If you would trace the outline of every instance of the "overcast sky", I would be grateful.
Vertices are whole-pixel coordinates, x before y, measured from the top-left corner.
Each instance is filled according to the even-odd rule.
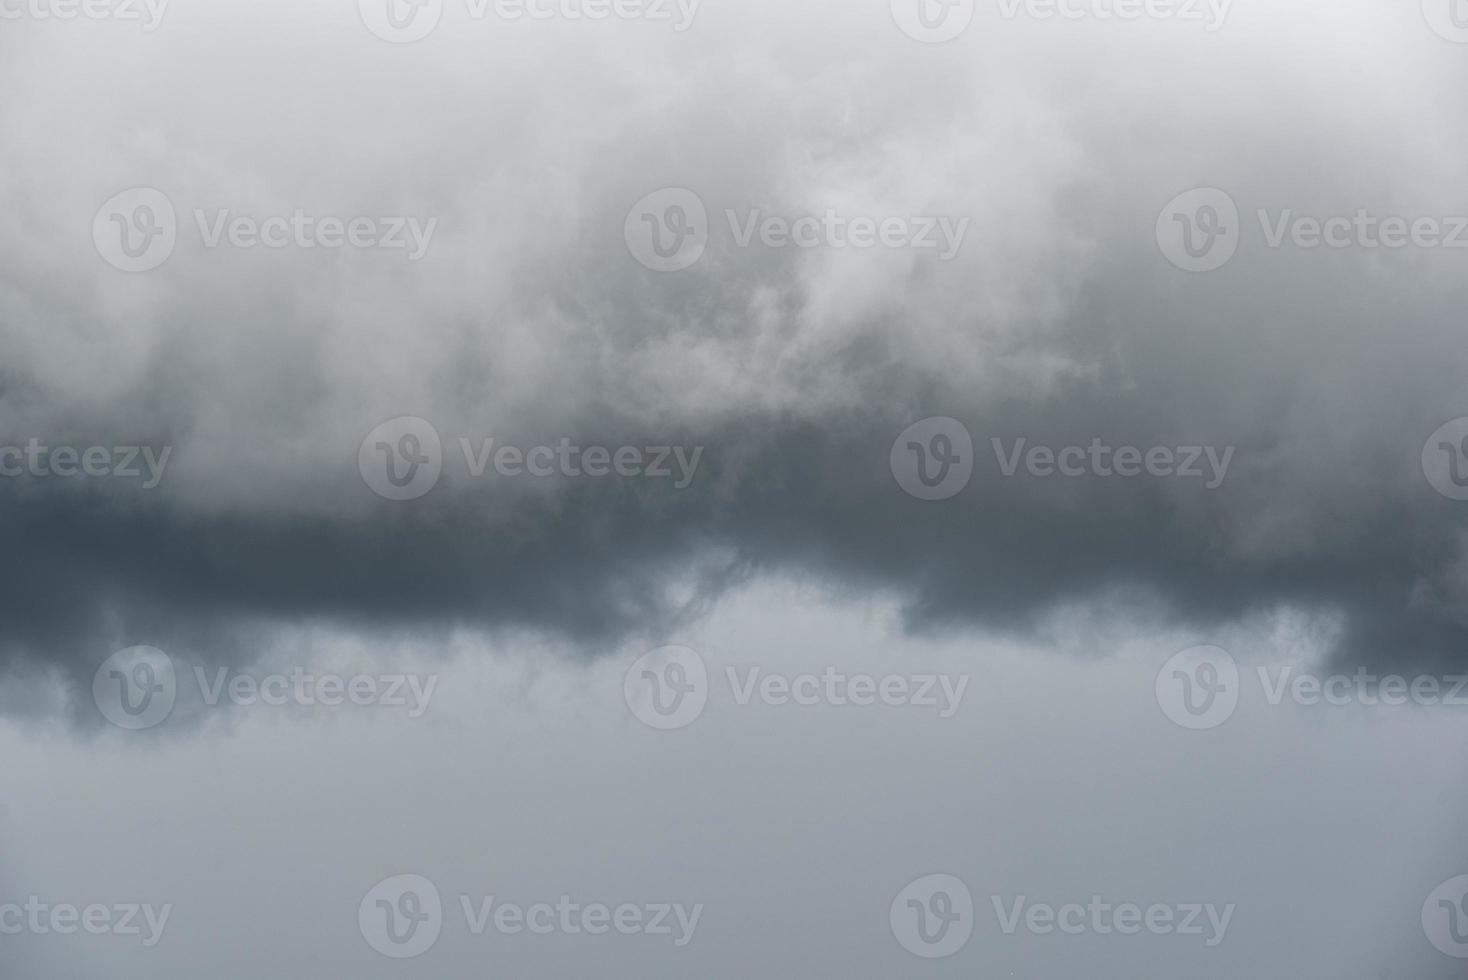
[[[1468,855],[1461,842],[1468,659],[1468,347],[1461,341],[1468,289],[1468,121],[1455,98],[1468,78],[1468,11],[1449,2],[1096,0],[932,0],[337,1],[318,4],[95,0],[74,18],[62,0],[0,0],[0,505],[0,840],[0,957],[20,978],[636,976],[1252,976],[1447,980],[1468,956]],[[562,897],[642,917],[623,934],[503,929],[484,899],[528,907]],[[33,896],[49,906],[106,906],[110,925],[67,935],[22,908]],[[128,904],[171,910],[152,944],[116,925]],[[1074,935],[1026,912],[1091,903]],[[1153,923],[1128,936],[1109,917],[1129,902]],[[430,889],[443,907],[403,935]],[[671,935],[646,926],[665,904]]]

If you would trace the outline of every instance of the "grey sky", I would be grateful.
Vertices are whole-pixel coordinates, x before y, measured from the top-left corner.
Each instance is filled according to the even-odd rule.
[[[1098,20],[1099,0],[1072,22],[996,1],[946,44],[908,38],[889,5],[703,0],[685,31],[657,18],[511,20],[448,0],[435,30],[412,45],[374,37],[372,5],[170,2],[155,30],[115,20],[0,19],[0,330],[0,474],[8,447],[148,448],[157,478],[0,475],[0,703],[9,755],[0,892],[159,892],[180,916],[156,951],[0,936],[35,976],[409,975],[357,936],[354,904],[381,878],[412,871],[460,888],[708,902],[699,938],[680,959],[648,943],[483,946],[449,934],[423,966],[445,976],[538,972],[775,973],[1057,976],[1097,967],[1204,976],[1448,977],[1454,964],[1422,941],[1422,897],[1463,868],[1447,833],[1464,811],[1452,760],[1460,710],[1261,706],[1258,692],[1217,732],[1184,732],[1160,713],[1151,685],[1168,656],[1199,643],[1229,649],[1244,673],[1303,657],[1323,671],[1450,675],[1468,669],[1464,507],[1444,489],[1439,427],[1466,415],[1463,250],[1450,244],[1367,247],[1361,222],[1432,220],[1449,238],[1468,209],[1468,119],[1455,105],[1468,65],[1444,4],[1236,0],[1215,30],[1185,17]],[[640,653],[675,641],[723,663],[887,664],[935,656],[973,676],[963,711],[931,730],[875,712],[711,707],[687,732],[648,732],[620,701],[621,674]],[[412,669],[443,674],[423,720],[215,709],[186,689],[168,723],[149,733],[115,731],[93,703],[92,680],[109,655],[142,644],[167,652],[186,688],[199,670]],[[1238,902],[1231,941],[1199,958],[1180,938],[1130,947],[1098,936],[982,940],[993,890],[1180,902]],[[932,871],[965,877],[980,908],[977,941],[955,958],[922,964],[893,943],[885,906],[906,882]],[[972,438],[970,482],[944,501],[904,494],[892,460],[898,434],[929,417],[956,418]],[[638,202],[671,187],[698,200],[708,243],[686,269],[655,272],[630,244]],[[176,245],[156,269],[126,273],[93,236],[133,188],[160,191],[176,215]],[[486,439],[522,451],[568,444],[667,460],[671,477],[472,472]],[[1169,203],[1201,187],[1226,193],[1238,249],[1220,268],[1188,273],[1165,243]],[[406,416],[431,423],[443,472],[414,499],[385,500],[362,461],[377,459],[377,426]],[[952,248],[771,245],[766,224],[827,215],[932,228]],[[414,234],[420,247],[249,245],[228,222],[296,216]],[[1115,474],[1119,446],[1196,456],[1217,478]],[[167,858],[80,856],[51,870],[27,855],[152,833]],[[1110,471],[1035,473],[1025,451],[1105,445]],[[1351,219],[1346,247],[1301,244],[1331,216]],[[261,944],[239,923],[264,913],[273,940]]]

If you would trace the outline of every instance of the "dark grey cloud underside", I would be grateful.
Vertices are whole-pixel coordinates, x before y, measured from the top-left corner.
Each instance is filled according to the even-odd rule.
[[[377,392],[366,369],[344,381],[330,370],[357,353],[354,296],[382,283],[383,273],[294,254],[277,261],[181,252],[150,280],[146,336],[157,345],[136,392],[88,404],[34,381],[25,361],[0,367],[0,441],[176,444],[170,480],[190,470],[189,454],[313,434],[314,452],[290,465],[304,483],[340,488],[343,515],[270,488],[210,509],[181,493],[0,482],[0,645],[11,664],[53,665],[81,683],[111,650],[138,642],[187,648],[195,659],[247,660],[267,623],[329,620],[362,629],[464,625],[557,631],[594,653],[632,635],[655,640],[736,580],[768,570],[806,574],[837,587],[899,596],[914,630],[973,626],[1025,632],[1064,601],[1105,602],[1121,616],[1155,613],[1207,633],[1246,614],[1289,604],[1345,617],[1341,661],[1441,669],[1464,662],[1468,579],[1460,570],[1466,506],[1436,496],[1417,467],[1423,439],[1444,420],[1468,413],[1468,351],[1460,338],[1468,288],[1455,253],[1263,250],[1257,225],[1228,267],[1201,277],[1169,267],[1151,240],[1157,209],[1176,192],[1207,183],[1227,188],[1246,217],[1259,207],[1313,214],[1461,214],[1468,201],[1413,145],[1389,143],[1315,74],[1265,73],[1208,44],[1195,72],[1190,48],[1148,50],[1187,68],[1191,87],[1169,103],[1147,74],[1075,71],[1091,88],[1046,63],[1014,64],[1011,88],[981,86],[958,49],[930,62],[938,83],[913,100],[871,74],[841,114],[799,95],[803,73],[760,83],[720,60],[675,104],[602,134],[564,183],[574,207],[539,189],[533,233],[503,251],[461,253],[462,202],[520,141],[495,124],[509,113],[533,136],[536,105],[557,139],[598,117],[595,103],[547,97],[517,113],[479,96],[454,102],[455,153],[402,141],[405,160],[432,159],[433,206],[447,213],[439,258],[480,272],[510,262],[492,309],[477,309],[475,294],[389,317],[402,351],[445,351],[432,405]],[[723,207],[780,207],[796,160],[799,186],[828,163],[838,184],[870,169],[863,147],[886,131],[954,154],[943,172],[964,175],[921,198],[924,213],[977,213],[968,246],[951,265],[918,260],[905,280],[880,268],[910,320],[887,310],[852,323],[810,310],[827,280],[823,255],[733,248],[724,234],[697,268],[667,277],[644,272],[624,253],[620,224],[632,200],[664,183],[696,186],[717,221]],[[680,493],[657,481],[576,481],[541,496],[446,481],[421,501],[376,503],[355,474],[355,441],[382,417],[410,413],[433,417],[449,444],[460,434],[635,445],[705,445],[698,481]],[[1211,492],[1196,481],[998,479],[988,439],[1238,447],[1225,485]],[[958,416],[974,434],[981,466],[958,499],[928,504],[905,497],[888,473],[887,450],[902,427],[929,414]],[[541,398],[505,419],[485,412],[499,370],[514,373],[522,322],[556,350],[538,361]],[[650,393],[638,414],[625,408],[660,358],[712,403],[696,422],[649,423],[672,413]],[[88,323],[87,290],[51,289],[21,266],[1,282],[48,324]],[[729,372],[769,370],[763,347],[800,344],[822,337],[778,365],[788,373],[740,400],[680,344],[707,344]],[[341,406],[327,381],[369,390],[350,436],[314,422]],[[437,301],[432,285],[473,287],[427,265],[391,273],[405,296]],[[1462,80],[1465,63],[1427,38],[1410,50],[1442,80]],[[192,441],[192,415],[207,407],[237,410],[236,432],[207,431],[215,447]],[[1452,147],[1462,115],[1420,104],[1422,133]],[[1003,374],[1027,356],[1075,368],[1029,386]],[[253,479],[243,465],[193,469],[224,492]],[[985,305],[996,267],[1025,278],[995,309]],[[839,404],[770,395],[805,385],[855,394]],[[231,204],[229,182],[194,186],[186,203]],[[1017,95],[1043,137],[1005,121]],[[1360,66],[1340,61],[1326,76],[1357,87]],[[756,324],[752,297],[764,291],[776,326]],[[974,350],[987,373],[933,355]],[[707,92],[728,96],[727,114],[710,121]],[[401,188],[405,162],[376,176]],[[180,118],[213,119],[207,99]],[[99,268],[89,289],[117,285]]]
[[[366,631],[464,626],[542,629],[564,635],[594,655],[631,636],[657,640],[731,583],[764,570],[808,574],[840,588],[898,595],[913,629],[972,627],[1027,633],[1061,602],[1108,602],[1119,615],[1150,608],[1207,636],[1210,628],[1284,604],[1344,614],[1348,627],[1337,653],[1343,662],[1444,669],[1462,663],[1466,630],[1451,608],[1421,609],[1418,582],[1453,561],[1454,506],[1405,480],[1411,493],[1353,510],[1358,529],[1345,554],[1333,543],[1279,558],[1230,556],[1238,484],[1248,484],[1250,456],[1268,448],[1241,443],[1226,487],[1208,492],[1196,481],[998,479],[987,434],[1058,444],[1099,435],[1116,444],[1178,443],[1169,420],[1146,425],[1141,413],[1101,398],[1078,396],[1041,413],[1010,406],[984,419],[968,417],[980,463],[973,484],[956,499],[933,503],[910,499],[894,484],[886,459],[892,437],[911,419],[952,407],[926,404],[905,415],[846,415],[819,425],[768,417],[681,438],[708,447],[697,481],[683,492],[655,480],[579,480],[553,495],[530,499],[448,479],[424,499],[387,505],[358,520],[256,513],[189,517],[160,498],[75,491],[7,496],[0,545],[7,559],[0,581],[7,659],[56,665],[79,684],[116,648],[142,642],[173,649],[196,661],[249,662],[256,627],[273,622],[327,621]]]

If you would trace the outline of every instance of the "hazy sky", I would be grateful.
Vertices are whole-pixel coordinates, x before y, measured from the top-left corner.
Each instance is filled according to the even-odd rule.
[[[1468,624],[1468,349],[1460,339],[1468,285],[1468,121],[1454,98],[1468,79],[1468,12],[1454,2],[1121,0],[803,0],[366,0],[315,4],[94,0],[74,19],[62,0],[0,1],[0,453],[0,742],[0,958],[20,978],[540,976],[1259,976],[1447,980],[1468,954],[1468,857],[1461,845]],[[6,914],[34,896],[50,905],[171,908],[154,945],[115,928],[66,936]],[[638,915],[603,935],[501,929],[493,908],[561,898]],[[422,915],[442,934],[411,959],[380,952],[375,924]],[[1075,935],[1024,913],[1091,902]],[[1131,904],[1153,925],[1120,935],[1094,907]],[[403,874],[433,882],[441,915],[393,890]],[[1405,704],[1379,704],[1386,675],[1401,677]],[[1197,905],[1202,935],[1162,925]],[[643,929],[663,904],[672,934]]]

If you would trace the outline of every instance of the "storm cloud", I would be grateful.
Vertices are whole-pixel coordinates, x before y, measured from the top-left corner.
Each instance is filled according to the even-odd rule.
[[[0,444],[172,448],[161,482],[29,475],[0,479],[3,655],[16,671],[52,670],[83,684],[109,652],[136,643],[185,645],[202,659],[243,660],[272,623],[326,622],[361,631],[415,626],[530,629],[565,635],[594,656],[618,636],[656,636],[707,611],[730,585],[772,572],[898,599],[914,631],[965,626],[1024,636],[1076,603],[1207,632],[1259,612],[1290,608],[1318,618],[1342,663],[1461,667],[1468,620],[1462,504],[1435,491],[1421,468],[1424,443],[1442,423],[1467,414],[1461,250],[1271,246],[1259,215],[1468,215],[1468,122],[1443,93],[1461,90],[1468,63],[1409,11],[1353,3],[1235,11],[1224,31],[1139,22],[1124,45],[1093,44],[1101,26],[990,21],[959,44],[929,47],[900,36],[881,9],[830,17],[765,3],[703,8],[687,33],[648,24],[510,26],[447,22],[430,46],[387,46],[339,12],[274,4],[257,11],[172,8],[167,30],[119,47],[103,29],[7,38],[0,79],[25,94],[0,106],[1,196],[14,220],[0,228]],[[422,260],[387,250],[207,247],[194,214],[287,215],[438,218]],[[702,447],[690,484],[644,477],[471,475],[459,448],[489,438],[517,446]],[[956,256],[915,248],[776,247],[732,233],[756,208],[761,215],[967,219]],[[1232,449],[1219,485],[1185,477],[1003,474],[1002,455],[1023,445]],[[126,274],[99,258],[89,234],[99,205],[129,186],[157,187],[178,210],[178,248],[159,270]],[[1194,187],[1220,187],[1239,205],[1239,253],[1220,270],[1186,273],[1159,251],[1155,225],[1168,200]],[[709,247],[690,269],[651,272],[628,251],[623,227],[634,201],[664,186],[691,189],[708,209]],[[443,479],[414,500],[384,501],[363,480],[357,453],[374,426],[401,415],[428,419],[442,438]],[[950,500],[919,501],[897,485],[889,454],[904,428],[934,415],[958,419],[973,436],[973,480]]]

